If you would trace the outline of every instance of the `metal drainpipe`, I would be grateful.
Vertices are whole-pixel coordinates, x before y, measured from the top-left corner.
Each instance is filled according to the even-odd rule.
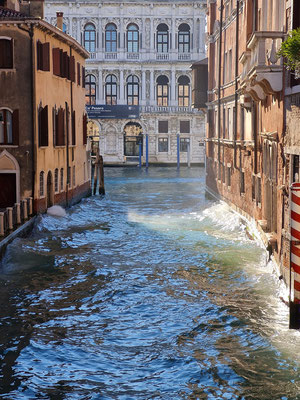
[[[238,113],[238,68],[239,62],[238,58],[239,54],[238,52],[239,44],[239,0],[237,0],[236,5],[236,41],[235,46],[236,50],[235,65],[235,114],[234,118],[235,118],[234,122],[235,126],[234,133],[234,168],[237,168],[236,139],[237,141],[237,123],[238,117],[237,119]]]
[[[222,46],[222,38],[223,18],[223,0],[221,0],[220,19],[220,23],[219,44],[219,62],[218,81],[219,79],[218,86],[218,163],[220,163],[220,147],[221,127],[221,66]],[[218,167],[219,169],[219,164]]]
[[[71,119],[70,117],[71,124],[71,128],[72,140],[73,138],[73,124],[72,120],[73,116],[73,92],[72,77],[70,77],[70,91],[71,113],[70,112]],[[70,46],[70,61],[71,59],[72,53],[72,49]],[[75,71],[75,58],[74,60],[74,73]],[[72,152],[74,152],[74,148],[72,146]],[[75,141],[74,146],[76,142],[76,138],[75,136]],[[73,192],[72,194],[72,199],[73,197]],[[73,141],[72,144],[73,146]],[[75,131],[76,133],[76,130]],[[72,174],[72,171],[71,172]]]
[[[31,116],[32,122],[31,120],[32,126],[32,144],[31,142],[32,148],[32,189],[33,205],[34,205],[35,195],[35,187],[36,159],[35,136],[35,100],[36,102],[35,95],[35,80],[34,47],[33,39],[34,33],[34,23],[30,23],[30,30],[25,29],[19,25],[18,26],[19,29],[24,31],[28,33],[30,37],[30,51],[31,57],[30,56],[31,79],[31,89],[30,87],[31,95],[31,102],[32,108]],[[34,212],[36,212],[36,207],[34,206]]]

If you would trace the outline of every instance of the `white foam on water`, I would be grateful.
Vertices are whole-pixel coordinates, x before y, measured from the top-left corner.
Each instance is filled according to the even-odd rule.
[[[51,216],[58,217],[64,217],[66,216],[66,212],[64,208],[58,205],[55,205],[47,209],[47,214]]]

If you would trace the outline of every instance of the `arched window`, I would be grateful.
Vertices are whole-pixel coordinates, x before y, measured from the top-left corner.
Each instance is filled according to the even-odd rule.
[[[168,88],[169,80],[167,76],[162,75],[157,78],[157,105],[160,106],[168,106]]]
[[[0,144],[13,144],[13,134],[12,123],[13,123],[12,119],[12,114],[9,110],[3,109],[1,110],[0,111]]]
[[[178,49],[179,53],[186,53],[190,52],[190,28],[188,24],[182,24],[179,26],[178,37]]]
[[[105,51],[108,52],[116,52],[117,50],[117,30],[115,25],[113,24],[109,24],[106,26],[105,33]]]
[[[86,96],[85,94],[86,104],[88,105],[92,105],[96,104],[96,79],[94,75],[87,75],[86,77],[85,86]]]
[[[63,191],[64,187],[64,170],[62,167],[60,170],[60,190]]]
[[[59,178],[58,174],[59,176],[58,168],[56,168],[54,174],[54,188],[55,192],[58,192],[59,190]]]
[[[189,105],[190,83],[190,79],[186,76],[180,76],[178,80],[178,105],[182,107],[188,107]]]
[[[116,105],[117,103],[117,79],[115,75],[108,75],[106,79],[105,88],[106,105]]]
[[[40,174],[40,197],[44,196],[44,171],[41,171]]]
[[[165,24],[159,24],[157,28],[157,52],[162,53],[167,53],[169,49],[169,30],[167,25]]]
[[[86,25],[84,31],[84,46],[88,52],[95,52],[96,42],[96,33],[95,26],[92,24],[90,23]]]
[[[127,52],[135,53],[139,51],[139,32],[138,27],[134,24],[130,24],[127,29]]]
[[[138,105],[139,103],[139,81],[138,77],[134,75],[130,75],[127,80],[127,104],[130,105]]]
[[[13,68],[13,40],[11,39],[4,38],[0,38],[0,69],[9,69]]]

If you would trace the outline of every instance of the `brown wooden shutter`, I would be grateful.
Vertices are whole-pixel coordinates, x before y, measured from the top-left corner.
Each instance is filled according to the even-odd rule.
[[[158,132],[161,133],[168,133],[168,121],[158,121]]]
[[[75,60],[74,56],[71,56],[70,59],[70,80],[73,82],[75,82]]]
[[[61,71],[60,54],[60,49],[58,48],[53,48],[52,52],[53,58],[53,73],[54,75],[59,76],[61,75]]]
[[[180,133],[190,133],[190,121],[180,121]]]
[[[80,71],[81,73],[80,63],[77,63],[77,84],[80,85],[81,81],[81,76]]]
[[[42,58],[43,54],[42,53],[42,43],[39,41],[37,41],[36,50],[37,48],[37,68],[38,70],[42,70],[43,61]]]
[[[42,49],[42,61],[43,59],[42,67],[43,71],[50,71],[50,59],[49,55],[50,51],[50,44],[51,43],[47,42],[43,44]]]
[[[76,145],[76,120],[75,109],[72,113],[72,145]]]
[[[0,39],[0,68],[4,68],[5,62],[5,39]]]
[[[45,106],[41,111],[41,146],[48,146],[48,106]]]
[[[19,145],[19,110],[14,110],[12,116],[12,126],[13,144],[15,145]]]
[[[83,144],[86,145],[87,143],[87,116],[85,113],[83,116]]]
[[[65,144],[64,135],[64,111],[61,107],[58,111],[57,124],[57,146],[62,146]]]
[[[56,109],[54,108],[52,108],[52,119],[53,135],[53,146],[56,146],[56,134],[57,118]]]
[[[82,87],[85,88],[85,69],[86,68],[82,67]]]

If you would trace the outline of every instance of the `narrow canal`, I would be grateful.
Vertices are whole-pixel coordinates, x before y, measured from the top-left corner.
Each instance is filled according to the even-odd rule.
[[[106,196],[89,198],[67,211],[64,218],[41,216],[32,234],[28,239],[17,239],[9,246],[0,270],[0,398],[9,400],[46,399],[60,400],[153,399],[175,400],[180,399],[300,399],[299,356],[300,333],[288,330],[288,309],[279,299],[281,290],[278,278],[272,271],[272,264],[267,262],[265,253],[249,236],[240,218],[225,205],[204,198],[204,169],[197,168],[176,170],[172,168],[151,168],[148,172],[134,168],[106,169]]]

